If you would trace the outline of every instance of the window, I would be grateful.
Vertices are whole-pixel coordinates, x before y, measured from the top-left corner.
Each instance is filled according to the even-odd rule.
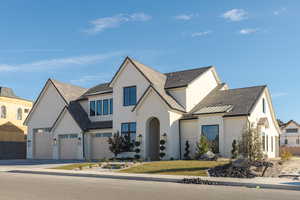
[[[109,103],[110,107],[109,106],[110,110],[109,108],[110,111],[109,114],[113,114],[113,99],[111,99],[113,98],[109,99]]]
[[[97,114],[97,116],[102,115],[102,100],[97,100],[96,102],[97,108],[96,116]]]
[[[24,109],[24,113],[29,113],[29,109]]]
[[[296,128],[288,128],[290,129],[286,129],[286,133],[297,133],[298,131],[298,129]]]
[[[266,136],[266,150],[268,153],[269,149],[269,136]]]
[[[21,108],[18,108],[17,113],[17,120],[22,120],[22,118],[23,112]]]
[[[210,144],[210,146],[214,153],[219,153],[219,125],[203,125],[202,128],[202,136],[206,137]]]
[[[275,151],[274,150],[274,140],[272,135],[271,137],[271,152]]]
[[[95,101],[90,101],[90,116],[95,116],[95,114],[96,108]]]
[[[286,137],[284,143],[286,146],[288,143],[288,139]]]
[[[7,111],[6,106],[2,105],[4,106],[1,106],[1,118],[6,118],[7,116]]]
[[[296,144],[300,144],[300,138],[299,136],[296,140]]]
[[[110,100],[106,99],[104,100],[103,101],[103,115],[108,115],[109,111],[109,101]]]
[[[123,90],[123,104],[124,106],[128,106],[135,105],[136,103],[136,86],[131,86],[133,87],[124,87]]]
[[[112,137],[112,133],[97,133],[93,136],[96,137]]]
[[[263,106],[262,104],[263,108],[263,113],[266,113],[266,110],[265,99],[263,99],[263,104],[262,102]]]
[[[266,143],[266,138],[265,133],[263,133],[262,140],[263,151],[267,150],[266,149],[266,144],[265,141]]]
[[[130,138],[130,142],[134,142],[136,138],[136,122],[132,122],[130,123],[122,123],[121,126],[121,134],[124,136],[128,136]]]

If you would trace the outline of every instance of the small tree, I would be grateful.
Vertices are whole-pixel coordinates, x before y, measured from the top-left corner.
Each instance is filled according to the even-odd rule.
[[[238,148],[237,141],[235,140],[233,140],[232,144],[232,148],[231,152],[233,160],[234,159],[236,159],[238,155]]]
[[[206,153],[211,150],[210,147],[209,143],[206,137],[205,136],[201,136],[199,143],[197,143],[196,148],[196,158],[199,158]]]
[[[240,141],[239,142],[238,150],[240,154],[241,154],[246,158],[247,158],[251,161],[253,161],[262,160],[264,156],[263,157],[262,144],[261,137],[256,126],[255,128],[254,125],[252,125],[246,127],[242,135],[242,137]]]
[[[189,153],[190,155],[190,150],[189,149],[190,147],[188,139],[185,144],[185,150],[184,159],[186,160],[190,160],[191,159]]]
[[[119,154],[126,151],[127,147],[127,144],[126,139],[117,132],[117,133],[114,134],[113,137],[109,138],[108,141],[108,142],[110,146],[109,145],[109,150],[113,153],[116,158],[118,155]]]

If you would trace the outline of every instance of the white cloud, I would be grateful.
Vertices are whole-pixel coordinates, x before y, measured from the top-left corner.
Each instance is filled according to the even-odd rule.
[[[0,72],[21,71],[37,71],[51,69],[55,69],[57,68],[73,66],[91,64],[98,63],[103,61],[114,57],[117,56],[123,55],[125,53],[120,51],[121,52],[116,52],[100,54],[89,55],[73,57],[62,58],[43,60],[33,62],[29,63],[12,65],[4,64],[0,64]]]
[[[96,75],[87,75],[80,77],[82,78],[71,80],[71,83],[80,85],[85,84],[91,82],[96,82],[94,81],[101,82],[106,82],[110,80],[111,76],[110,74],[100,74]]]
[[[224,18],[231,21],[240,21],[244,20],[248,18],[248,14],[245,10],[241,9],[234,9],[230,10],[224,13],[222,16]]]
[[[253,34],[257,32],[259,30],[257,29],[253,29],[247,28],[249,29],[241,29],[239,32],[240,34],[245,35]]]
[[[273,93],[272,96],[274,98],[286,96],[288,96],[288,93],[283,92],[279,92],[277,93]]]
[[[183,14],[175,16],[175,19],[180,20],[186,21],[190,20],[195,17],[199,15],[197,14]]]
[[[274,15],[279,15],[287,11],[287,9],[285,8],[280,8],[280,9],[273,12]]]
[[[199,37],[208,35],[212,33],[213,32],[209,30],[209,31],[198,32],[192,33],[192,37]]]
[[[87,33],[91,34],[95,34],[103,31],[106,29],[119,27],[121,24],[129,22],[147,21],[151,19],[152,18],[151,16],[144,13],[135,13],[130,15],[126,14],[120,14],[110,17],[99,18],[90,22],[89,22],[92,27],[84,31]]]

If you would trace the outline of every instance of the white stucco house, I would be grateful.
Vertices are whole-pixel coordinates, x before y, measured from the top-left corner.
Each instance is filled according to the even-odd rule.
[[[265,154],[269,157],[274,157],[278,155],[278,138],[280,130],[277,124],[269,90],[266,86],[260,86],[236,89],[230,89],[226,84],[221,82],[214,66],[167,73],[161,73],[132,59],[127,57],[109,83],[103,83],[89,89],[79,87],[49,79],[42,90],[25,122],[28,127],[28,147],[27,158],[32,159],[96,159],[113,157],[108,147],[107,139],[117,132],[128,136],[133,140],[141,140],[141,157],[150,160],[158,160],[160,151],[159,142],[162,137],[166,140],[165,159],[182,159],[185,152],[185,144],[188,140],[190,144],[191,157],[195,152],[195,146],[202,134],[216,144],[215,152],[225,157],[230,157],[233,139],[239,140],[244,128],[250,124],[254,124],[259,130],[263,137]],[[128,155],[133,155],[129,151]]]
[[[290,147],[298,147],[300,148],[300,125],[296,122],[297,121],[291,120],[281,126],[280,144],[281,146]],[[300,149],[299,150],[300,153]]]

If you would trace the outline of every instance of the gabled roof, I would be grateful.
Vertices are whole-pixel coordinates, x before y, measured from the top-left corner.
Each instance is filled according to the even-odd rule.
[[[166,73],[164,74],[167,76],[167,80],[165,86],[163,86],[167,89],[182,87],[185,87],[198,77],[200,76],[208,70],[214,67],[210,66],[207,66],[209,67],[204,67],[187,70],[174,72]]]
[[[293,123],[297,125],[299,127],[300,127],[300,123],[299,125],[296,121],[293,120],[292,120],[288,121],[288,122],[283,124],[281,127],[282,129],[286,127],[290,124]]]
[[[67,104],[74,100],[78,99],[80,96],[84,94],[87,90],[88,89],[77,86],[61,82],[56,80],[50,79],[50,80],[53,84],[56,89],[57,89],[59,93],[63,98],[66,102]]]
[[[13,132],[24,133],[24,131],[14,124],[10,122],[6,122],[6,123],[0,125],[0,131],[3,132]]]
[[[12,88],[2,87],[0,85],[0,97],[5,97],[17,99],[26,101],[31,102],[33,101],[29,100],[22,98],[18,97],[14,92]]]
[[[231,105],[233,109],[229,109],[231,110],[227,112],[226,111],[224,117],[229,116],[250,115],[251,112],[254,106],[263,92],[266,88],[266,86],[259,86],[244,88],[224,90],[220,90],[221,85],[219,85],[210,93],[196,106],[192,110],[189,114],[193,114],[197,112],[199,110],[206,107],[222,106],[226,106]]]

